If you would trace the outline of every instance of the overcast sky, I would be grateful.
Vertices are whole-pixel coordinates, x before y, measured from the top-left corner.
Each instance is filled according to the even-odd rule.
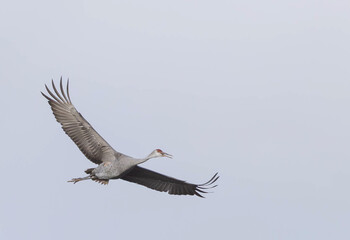
[[[95,1],[5,1],[0,6],[0,96],[1,116],[0,238],[8,240],[34,239],[38,240],[55,239],[230,239],[250,240],[291,239],[350,239],[350,169],[350,110],[350,2],[345,0],[323,1],[310,0],[264,1],[245,0],[229,1],[121,1],[117,0]],[[220,173],[219,186],[204,199],[186,196],[173,196],[120,180],[112,181],[107,187],[88,180],[74,185],[66,182],[72,178],[85,176],[84,170],[94,166],[64,133],[54,118],[47,102],[40,93],[53,78],[57,83],[61,77],[70,79],[71,97],[77,109],[116,150],[135,157],[144,157],[157,147],[173,155],[175,159],[157,158],[142,165],[147,168],[194,183],[206,182],[216,172]]]

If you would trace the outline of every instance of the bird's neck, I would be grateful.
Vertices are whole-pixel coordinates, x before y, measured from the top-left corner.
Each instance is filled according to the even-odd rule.
[[[139,159],[136,159],[136,165],[143,163],[147,161],[152,158],[151,156],[147,156],[147,157]]]

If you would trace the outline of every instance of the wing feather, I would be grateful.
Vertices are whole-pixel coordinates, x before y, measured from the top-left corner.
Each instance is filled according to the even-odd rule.
[[[193,184],[167,176],[161,174],[138,166],[136,166],[129,172],[125,175],[120,178],[130,182],[136,183],[155,190],[163,192],[167,192],[174,195],[196,195],[200,197],[204,197],[199,193],[208,193],[204,190],[211,188],[216,187],[211,185],[216,182],[219,177],[217,172],[207,183],[201,184]]]
[[[109,159],[114,156],[116,152],[94,129],[89,123],[76,109],[72,103],[70,98],[69,91],[69,79],[67,82],[66,92],[65,94],[62,82],[62,77],[60,83],[60,88],[61,94],[57,89],[53,81],[52,82],[52,86],[54,93],[45,85],[45,87],[50,97],[42,93],[43,96],[47,99],[50,106],[56,119],[61,125],[64,131],[74,142],[86,157],[93,162],[97,164],[101,164],[104,160]]]

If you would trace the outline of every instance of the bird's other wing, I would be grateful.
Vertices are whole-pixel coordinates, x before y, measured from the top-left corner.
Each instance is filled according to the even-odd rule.
[[[69,94],[69,80],[67,81],[66,94],[63,89],[62,82],[62,77],[60,83],[60,87],[61,95],[56,88],[52,79],[52,88],[56,94],[52,93],[46,85],[45,86],[47,91],[51,97],[48,96],[41,92],[44,97],[48,99],[48,102],[51,108],[56,119],[61,125],[65,133],[69,136],[88,159],[97,164],[101,164],[104,160],[109,159],[114,156],[115,151],[94,129],[89,123],[76,109],[72,103]]]
[[[204,190],[215,187],[218,185],[211,186],[219,177],[217,172],[207,183],[201,184],[193,184],[180,180],[160,174],[156,172],[137,166],[132,169],[132,170],[122,177],[121,179],[139,184],[155,190],[163,192],[167,192],[173,195],[196,195],[202,197],[201,193],[208,193]]]

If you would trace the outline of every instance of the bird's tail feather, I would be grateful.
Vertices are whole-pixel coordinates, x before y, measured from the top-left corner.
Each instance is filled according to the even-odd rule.
[[[107,185],[109,182],[109,180],[107,179],[100,179],[93,175],[92,173],[95,168],[90,168],[86,170],[85,169],[85,173],[90,175],[91,176],[91,180],[92,180],[99,183],[103,185]]]
[[[109,182],[109,180],[108,179],[104,179],[92,178],[92,180],[99,183],[103,185],[107,185]]]

